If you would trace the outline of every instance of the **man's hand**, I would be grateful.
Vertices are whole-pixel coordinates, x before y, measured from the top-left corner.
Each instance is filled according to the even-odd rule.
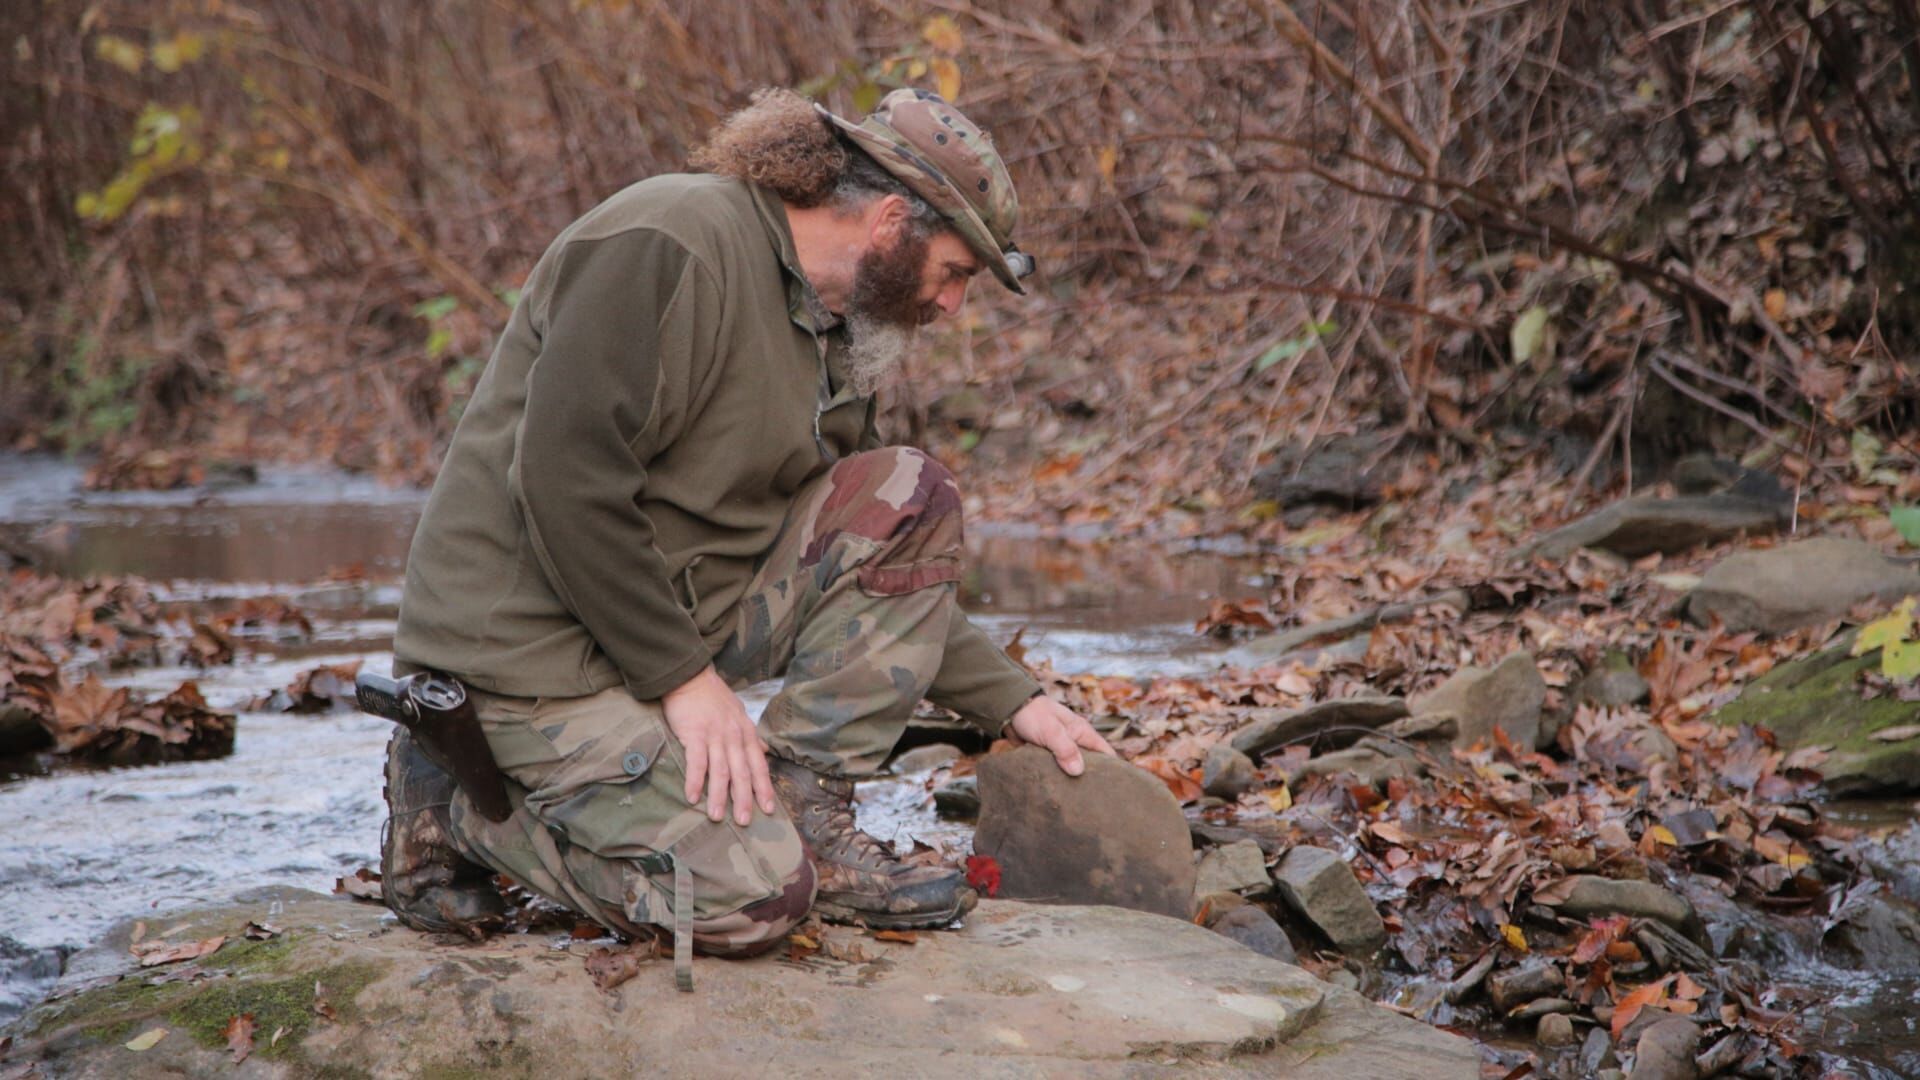
[[[1069,775],[1078,776],[1084,771],[1082,748],[1116,756],[1115,752],[1084,717],[1043,694],[1032,699],[1013,715],[1007,730],[1022,741],[1042,746],[1053,754],[1060,768]]]
[[[775,803],[764,747],[740,699],[710,665],[691,680],[665,695],[662,702],[669,728],[683,746],[687,760],[685,797],[696,806],[705,790],[708,816],[715,823],[723,820],[730,801],[735,822],[742,827],[750,824],[753,803],[757,801],[762,813],[773,814]]]

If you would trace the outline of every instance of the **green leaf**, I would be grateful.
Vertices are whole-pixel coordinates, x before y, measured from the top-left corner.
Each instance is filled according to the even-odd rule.
[[[1891,680],[1898,682],[1910,682],[1920,676],[1920,642],[1900,642],[1887,645],[1882,654],[1882,674]]]
[[[1892,507],[1888,513],[1889,520],[1903,540],[1909,546],[1920,547],[1920,506]]]
[[[418,303],[412,310],[413,315],[431,322],[444,318],[459,308],[459,301],[454,297],[444,295]]]
[[[1890,614],[1863,626],[1851,650],[1851,655],[1860,656],[1877,648],[1884,648],[1908,641],[1913,622],[1913,617],[1916,601],[1915,597],[1909,596],[1900,602]]]
[[[1878,462],[1884,446],[1883,442],[1865,428],[1854,429],[1850,442],[1850,458],[1858,478],[1863,481],[1869,478]]]
[[[1510,341],[1513,358],[1516,363],[1527,363],[1537,355],[1543,357],[1550,355],[1552,348],[1550,320],[1551,314],[1544,306],[1534,305],[1526,310],[1515,322],[1510,332]]]
[[[425,347],[428,358],[436,359],[443,355],[452,342],[452,333],[444,327],[436,327],[430,334]]]

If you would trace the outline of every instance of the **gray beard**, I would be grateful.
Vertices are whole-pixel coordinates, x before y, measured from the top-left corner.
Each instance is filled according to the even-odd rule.
[[[915,341],[918,329],[878,319],[860,312],[850,312],[847,316],[847,344],[842,358],[843,374],[847,385],[860,397],[871,397],[885,380],[898,370],[907,351]]]

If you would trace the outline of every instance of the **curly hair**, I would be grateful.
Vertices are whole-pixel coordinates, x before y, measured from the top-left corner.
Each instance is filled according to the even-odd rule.
[[[768,88],[754,92],[749,105],[727,116],[688,160],[693,168],[743,180],[765,187],[789,204],[804,208],[816,207],[830,201],[855,152],[840,139],[807,99],[788,89]]]
[[[865,153],[836,132],[804,96],[781,87],[756,90],[749,105],[727,116],[688,160],[693,168],[747,181],[766,188],[791,205],[802,208],[829,206],[841,211],[856,212],[874,199],[892,193],[907,202],[914,234],[925,238],[947,225],[940,213]]]

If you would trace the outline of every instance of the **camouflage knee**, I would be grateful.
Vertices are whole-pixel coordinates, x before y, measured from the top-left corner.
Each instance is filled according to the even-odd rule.
[[[811,909],[817,888],[816,876],[811,860],[803,857],[788,876],[780,894],[749,905],[727,916],[694,920],[693,933],[696,950],[707,955],[738,957],[756,955],[777,946]]]
[[[843,538],[863,539],[872,553],[862,560],[856,572],[860,587],[873,596],[899,595],[938,584],[957,581],[961,571],[963,531],[962,510],[957,484],[950,470],[921,451],[906,447],[888,447],[853,455],[836,464],[830,475],[831,491],[808,524],[806,542],[798,560],[801,567],[812,568],[827,560],[827,548]]]

